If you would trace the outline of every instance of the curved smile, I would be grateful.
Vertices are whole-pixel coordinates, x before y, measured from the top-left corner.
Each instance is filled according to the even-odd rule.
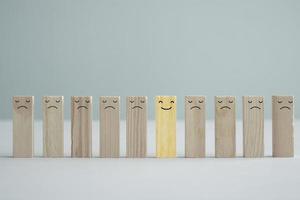
[[[18,109],[23,108],[28,109],[28,107],[24,106],[20,106],[16,108]]]
[[[53,108],[58,109],[58,107],[54,106],[49,106],[48,109]]]
[[[88,107],[86,106],[79,106],[77,109],[83,108],[88,109]]]
[[[228,109],[232,109],[228,106],[224,106],[219,109],[226,109],[224,108]]]
[[[254,109],[254,108],[258,109],[262,109],[261,108],[257,106],[254,106],[249,109]]]
[[[140,106],[135,106],[133,107],[132,108],[132,109],[139,108],[140,109],[144,109]]]
[[[287,106],[284,106],[280,108],[280,110],[285,109],[286,109],[290,110],[291,108]]]
[[[202,109],[198,106],[192,106],[190,109],[192,110],[193,109]]]
[[[110,108],[115,109],[115,107],[111,106],[107,106],[103,109],[106,109]]]
[[[173,108],[171,107],[167,108],[161,107],[161,109],[165,110],[169,110]]]

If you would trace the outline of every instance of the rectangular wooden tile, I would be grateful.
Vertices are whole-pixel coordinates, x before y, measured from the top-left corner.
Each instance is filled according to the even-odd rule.
[[[215,97],[215,156],[219,158],[225,157],[235,157],[236,149],[236,106],[235,101],[236,103],[235,97],[231,96],[219,96]]]
[[[92,155],[92,97],[90,96],[75,96],[71,97],[71,129],[72,141],[71,146],[72,144],[71,155],[73,157],[91,157]]]
[[[34,120],[34,97],[32,96],[17,96],[13,97],[13,156],[16,157],[32,157],[33,155],[33,144],[34,124],[33,126]]]
[[[127,110],[126,131],[126,153],[127,157],[146,157],[147,149],[147,97],[143,96],[131,96],[127,98],[126,102],[127,106]]]
[[[156,106],[156,156],[162,158],[168,158],[176,157],[176,96],[156,96],[155,104]]]
[[[44,96],[42,100],[43,114],[43,153],[44,157],[63,157],[64,155],[64,97],[62,96]]]
[[[273,146],[273,157],[294,157],[294,96],[272,96],[272,124]]]
[[[192,158],[201,157],[205,157],[205,120],[206,122],[205,115],[206,110],[205,105],[205,96],[186,96],[185,99],[185,156],[188,157]]]
[[[104,96],[100,97],[100,131],[100,157],[112,158],[116,158],[120,156],[120,101],[120,97],[118,96]]]
[[[263,157],[264,155],[264,97],[260,96],[244,96],[243,99],[243,153],[244,157]]]

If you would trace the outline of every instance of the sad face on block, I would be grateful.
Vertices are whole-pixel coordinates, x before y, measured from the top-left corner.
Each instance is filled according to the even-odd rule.
[[[84,97],[74,96],[76,97],[72,97],[73,106],[74,106],[76,110],[87,110],[91,109],[92,99],[92,97],[88,96]]]
[[[148,97],[142,96],[130,96],[132,97],[127,97],[127,104],[129,109],[134,110],[144,110],[146,108],[147,98]]]
[[[14,109],[18,111],[19,112],[27,111],[28,109],[28,111],[32,110],[33,104],[33,100],[35,99],[31,96],[17,96],[13,97],[13,105]]]
[[[168,111],[175,110],[176,108],[176,97],[174,96],[157,96],[156,99],[157,106],[158,106],[160,110],[164,111]]]
[[[244,102],[249,110],[254,112],[255,111],[263,111],[264,109],[264,97],[262,96],[246,96],[248,97],[244,97]]]
[[[205,97],[203,96],[187,96],[186,95],[185,100],[186,109],[192,111],[197,111],[204,110],[205,108]]]
[[[274,96],[273,99],[273,103],[275,103],[278,110],[279,109],[280,111],[287,112],[291,111],[293,110],[293,106],[294,98],[293,96]]]
[[[100,105],[103,109],[105,111],[110,111],[110,112],[112,111],[119,110],[119,106],[120,98],[119,96],[102,96],[104,97],[100,97]]]
[[[231,96],[217,96],[216,98],[215,96],[216,105],[216,109],[220,111],[230,111],[235,109],[235,97]]]
[[[43,103],[46,109],[51,110],[61,110],[62,108],[63,103],[64,99],[62,96],[44,96],[43,99]]]

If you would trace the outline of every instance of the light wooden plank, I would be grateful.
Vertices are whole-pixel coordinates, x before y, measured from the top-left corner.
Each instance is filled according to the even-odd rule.
[[[33,155],[33,143],[34,125],[33,127],[34,119],[34,97],[32,96],[17,96],[13,97],[13,156],[16,157],[32,157]]]
[[[294,155],[294,97],[292,96],[272,96],[272,123],[273,145],[273,156],[276,157],[293,157]]]
[[[262,96],[244,96],[243,99],[243,153],[244,157],[263,157],[264,155],[264,97]]]
[[[104,96],[100,97],[100,131],[100,157],[112,158],[116,158],[120,156],[120,101],[120,97],[118,96]]]
[[[146,157],[147,149],[147,97],[143,96],[131,96],[126,98],[127,109],[126,132],[126,151],[127,157]]]
[[[205,157],[205,120],[206,122],[205,115],[206,110],[205,101],[205,96],[186,96],[185,99],[185,156],[191,158],[201,157]]]
[[[64,97],[62,96],[44,96],[42,100],[43,114],[43,142],[44,140],[43,151],[44,157],[63,157],[64,155]]]
[[[219,158],[226,157],[235,157],[236,149],[236,103],[235,97],[231,96],[216,96],[215,99],[215,156]]]
[[[155,105],[156,103],[156,156],[160,158],[168,158],[176,157],[176,96],[156,96]]]
[[[71,123],[72,147],[71,152],[71,156],[74,157],[91,157],[92,155],[92,97],[90,96],[74,96],[72,97],[71,98],[71,117],[72,115]]]

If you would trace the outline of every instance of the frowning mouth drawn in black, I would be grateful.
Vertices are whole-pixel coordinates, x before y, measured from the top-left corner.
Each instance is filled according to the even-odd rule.
[[[279,110],[286,109],[290,110],[291,108],[287,106],[284,106],[279,108],[281,109]]]
[[[78,106],[77,109],[83,108],[88,109],[88,107],[86,106]]]
[[[144,109],[140,106],[135,106],[133,107],[132,108],[132,109],[139,108],[140,109]]]
[[[24,109],[28,109],[28,107],[24,106],[18,106],[17,109],[24,108]]]
[[[192,106],[190,109],[190,110],[195,109],[202,109],[198,106]]]
[[[115,107],[111,106],[107,106],[103,109],[109,109],[107,108],[115,109]]]
[[[56,106],[49,106],[48,109],[53,108],[58,109],[58,107]]]
[[[257,106],[254,106],[249,109],[254,109],[254,108],[258,109],[262,109],[261,108]]]
[[[228,106],[223,106],[219,109],[232,109]]]

